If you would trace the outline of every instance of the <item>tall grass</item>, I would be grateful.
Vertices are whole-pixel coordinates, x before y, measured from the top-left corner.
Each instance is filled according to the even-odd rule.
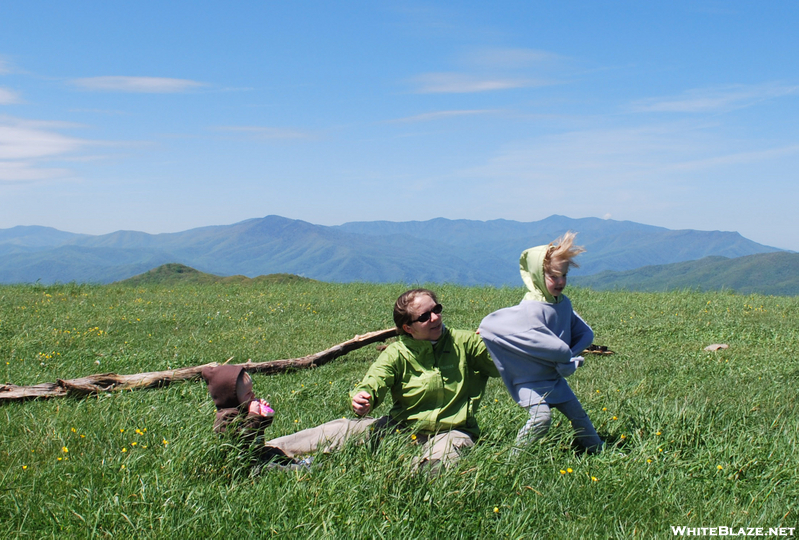
[[[497,538],[672,537],[671,526],[790,527],[799,523],[797,387],[799,383],[799,299],[696,292],[646,293],[568,291],[575,307],[596,331],[596,343],[609,346],[616,354],[589,360],[569,381],[610,448],[603,455],[585,456],[572,450],[569,427],[556,412],[554,429],[518,458],[510,458],[512,443],[525,415],[510,399],[499,380],[491,380],[479,417],[484,436],[456,467],[435,478],[409,472],[415,448],[405,437],[389,436],[379,445],[350,446],[334,455],[318,456],[312,471],[284,472],[253,467],[245,450],[211,432],[214,409],[203,383],[187,382],[161,389],[103,394],[85,399],[67,398],[0,404],[0,538],[198,537],[367,538]],[[362,333],[391,326],[390,308],[404,285],[290,283],[282,284],[146,286],[0,286],[0,368],[4,382],[24,385],[103,372],[131,373],[226,361],[258,361],[305,356]],[[379,352],[369,346],[317,369],[272,376],[254,375],[256,393],[267,398],[278,412],[269,436],[283,435],[351,413],[347,394]],[[444,319],[452,328],[475,328],[488,312],[519,302],[522,290],[435,286],[445,307]],[[710,353],[702,349],[710,343],[729,343],[729,349]]]

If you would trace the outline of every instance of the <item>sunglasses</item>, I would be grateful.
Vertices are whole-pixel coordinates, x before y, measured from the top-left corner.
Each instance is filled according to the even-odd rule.
[[[437,304],[430,310],[421,314],[417,319],[411,321],[410,324],[417,322],[425,323],[430,320],[432,313],[437,315],[442,313],[443,308],[441,304]]]

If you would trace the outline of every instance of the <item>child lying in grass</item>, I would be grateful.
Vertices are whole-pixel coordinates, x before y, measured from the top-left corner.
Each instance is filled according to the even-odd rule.
[[[593,342],[593,331],[573,310],[570,300],[563,294],[570,265],[577,266],[572,260],[585,249],[573,245],[575,233],[569,232],[552,243],[528,249],[521,254],[520,271],[528,292],[519,305],[499,310],[485,317],[480,326],[479,332],[513,399],[529,412],[529,420],[517,434],[517,444],[522,445],[538,439],[548,431],[551,423],[551,407],[557,408],[570,420],[576,433],[576,441],[590,452],[600,451],[603,444],[589,418],[565,379],[584,363],[580,353]]]
[[[233,365],[222,365],[213,367],[207,367],[202,370],[202,377],[207,383],[209,392],[217,408],[213,431],[220,433],[224,433],[231,429],[237,434],[254,440],[267,427],[272,423],[274,412],[267,402],[254,396],[251,376],[241,366]]]

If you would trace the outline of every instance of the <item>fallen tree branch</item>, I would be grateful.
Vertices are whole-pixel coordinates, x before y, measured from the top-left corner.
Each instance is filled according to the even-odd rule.
[[[85,377],[66,380],[59,379],[54,383],[43,383],[31,386],[17,386],[12,384],[0,385],[0,402],[38,398],[62,397],[69,395],[77,395],[82,396],[116,390],[132,390],[167,386],[173,382],[200,379],[203,367],[219,365],[215,362],[172,370],[125,375],[119,375],[114,373],[96,374]],[[274,374],[294,370],[318,367],[361,347],[396,336],[396,328],[391,328],[358,336],[320,352],[300,358],[253,363],[251,361],[241,364],[248,372]]]

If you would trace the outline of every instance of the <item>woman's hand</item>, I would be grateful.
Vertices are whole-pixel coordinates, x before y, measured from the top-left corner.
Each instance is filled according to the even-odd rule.
[[[352,407],[354,411],[357,415],[362,416],[368,413],[371,409],[371,404],[370,402],[371,396],[368,392],[362,391],[353,397],[352,402]]]

